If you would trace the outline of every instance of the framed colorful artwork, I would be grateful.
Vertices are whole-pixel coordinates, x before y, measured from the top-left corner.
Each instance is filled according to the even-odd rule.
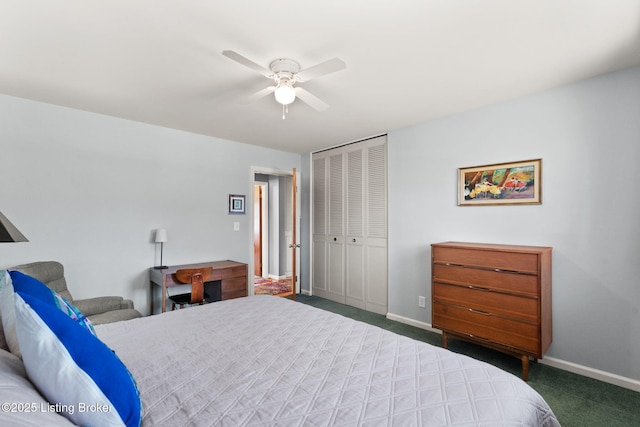
[[[523,161],[462,168],[458,169],[458,206],[491,205],[541,204],[541,159]]]

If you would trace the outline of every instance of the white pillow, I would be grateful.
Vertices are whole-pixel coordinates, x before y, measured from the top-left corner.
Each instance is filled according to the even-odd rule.
[[[4,271],[3,277],[0,281],[0,316],[2,320],[2,338],[1,343],[5,344],[1,347],[7,349],[19,358],[20,356],[15,326],[15,319],[13,298],[14,290],[11,277],[8,271]]]
[[[43,301],[32,295],[18,291],[14,295],[17,337],[28,376],[49,402],[61,405],[62,414],[78,425],[103,426],[139,426],[141,422],[141,402],[135,382],[126,367],[108,347],[86,329],[77,323],[56,307]]]
[[[0,424],[15,427],[72,426],[73,424],[57,413],[51,406],[38,392],[33,385],[27,378],[23,362],[14,355],[4,350],[0,350],[0,401],[4,405],[0,414]]]

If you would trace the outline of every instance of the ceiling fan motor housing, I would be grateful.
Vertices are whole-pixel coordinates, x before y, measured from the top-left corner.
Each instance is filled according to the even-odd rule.
[[[270,67],[276,84],[276,88],[274,94],[277,101],[284,106],[290,104],[295,100],[296,96],[293,86],[295,82],[295,76],[300,70],[300,65],[296,62],[289,59],[283,58],[281,59],[277,59],[271,62]]]
[[[296,62],[290,59],[282,58],[274,60],[270,64],[270,68],[274,75],[288,75],[289,78],[291,78],[300,71],[300,65]]]

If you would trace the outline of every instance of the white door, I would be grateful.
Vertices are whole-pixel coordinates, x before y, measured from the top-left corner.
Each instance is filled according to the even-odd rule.
[[[326,298],[327,294],[327,284],[326,271],[327,273],[328,242],[327,227],[328,209],[327,196],[327,165],[326,156],[320,155],[313,157],[313,210],[312,214],[313,218],[312,229],[312,293],[321,297]]]
[[[344,259],[345,255],[344,250],[344,210],[343,167],[343,153],[336,153],[329,156],[328,207],[328,241],[327,246],[328,254],[327,293],[326,298],[344,303],[345,294]]]
[[[345,246],[346,258],[345,262],[346,282],[346,304],[360,308],[366,309],[365,298],[365,241],[364,236],[365,218],[364,165],[364,149],[358,144],[346,147],[346,186],[346,233]]]
[[[386,135],[367,141],[366,171],[365,175],[366,186],[365,233],[366,237],[365,246],[365,279],[366,285],[365,304],[366,310],[383,314],[387,314],[388,302],[388,276],[387,272],[388,258],[387,250],[388,244],[387,227],[387,158]]]
[[[387,192],[386,169],[386,135],[319,153],[313,154],[313,293],[322,297],[386,315],[388,299],[387,256]]]
[[[344,222],[343,201],[344,197],[343,184],[343,153],[334,151],[313,154],[313,273],[312,294],[345,304],[345,287],[344,266],[345,262],[344,241]]]

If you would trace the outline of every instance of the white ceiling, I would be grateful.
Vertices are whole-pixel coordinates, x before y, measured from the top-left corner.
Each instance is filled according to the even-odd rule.
[[[281,150],[301,153],[337,145],[424,121],[503,101],[604,73],[640,64],[640,0],[200,0],[56,0],[0,0],[0,93]],[[271,95],[249,104],[243,103],[251,93],[271,84],[267,79],[220,54],[229,48],[266,67],[276,58],[286,57],[298,61],[304,69],[337,56],[346,62],[348,68],[301,85],[332,107],[321,114],[297,99],[291,106],[285,121],[281,119],[282,111]]]

